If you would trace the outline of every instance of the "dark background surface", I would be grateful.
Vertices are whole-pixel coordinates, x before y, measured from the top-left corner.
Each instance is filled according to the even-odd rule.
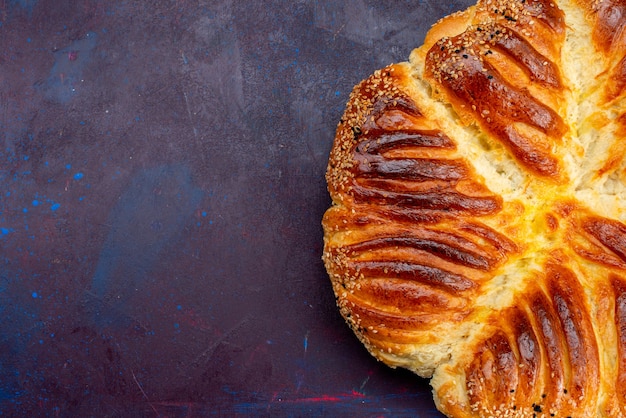
[[[7,416],[246,416],[401,416],[438,417],[427,382],[404,371],[389,369],[369,356],[339,316],[321,259],[322,243],[321,216],[330,203],[323,176],[336,125],[352,87],[376,69],[393,62],[406,60],[411,49],[422,43],[425,32],[439,17],[467,6],[471,1],[312,1],[84,0],[0,0],[0,395],[0,411]]]

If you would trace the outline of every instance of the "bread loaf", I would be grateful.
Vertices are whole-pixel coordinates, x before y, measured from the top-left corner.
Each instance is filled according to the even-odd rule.
[[[436,406],[449,417],[626,417],[626,0],[481,0],[474,6],[440,20],[429,30],[423,45],[412,52],[409,61],[382,68],[354,88],[338,128],[329,160],[326,180],[333,203],[324,216],[324,260],[342,315],[371,354],[390,366],[407,368],[431,380]]]

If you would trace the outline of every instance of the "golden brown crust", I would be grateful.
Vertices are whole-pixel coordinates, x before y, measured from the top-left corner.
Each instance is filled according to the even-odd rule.
[[[324,259],[342,315],[370,352],[388,365],[408,368],[431,380],[438,408],[450,417],[498,416],[617,417],[626,415],[626,146],[622,139],[626,134],[626,2],[614,0],[480,0],[477,5],[438,21],[429,32],[423,45],[412,53],[410,62],[390,65],[356,85],[339,124],[326,176],[333,205],[324,216]]]
[[[549,414],[558,412],[558,416],[595,416],[596,403],[587,401],[597,397],[599,382],[599,358],[592,323],[585,309],[581,309],[580,300],[584,298],[584,290],[571,270],[555,264],[547,264],[544,276],[534,278],[548,283],[547,294],[539,290],[527,294],[519,305],[505,310],[501,318],[500,330],[477,346],[474,359],[466,370],[467,384],[472,412],[484,414],[495,405],[504,405],[502,409],[532,416],[532,412]],[[529,296],[531,304],[525,303]]]
[[[555,144],[561,144],[566,127],[561,117],[546,102],[556,108],[563,90],[556,53],[548,49],[538,34],[548,31],[536,29],[547,25],[551,45],[560,45],[564,36],[564,22],[557,8],[548,7],[540,2],[479,2],[476,13],[465,31],[453,37],[443,37],[431,47],[426,57],[424,78],[430,82],[436,93],[442,95],[466,123],[476,123],[495,140],[503,144],[524,168],[538,175],[562,180],[563,171],[553,150]],[[536,48],[543,49],[543,54]]]

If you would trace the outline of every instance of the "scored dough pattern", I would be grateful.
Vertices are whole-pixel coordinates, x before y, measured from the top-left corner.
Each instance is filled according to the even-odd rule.
[[[623,140],[626,135],[626,1],[485,0],[463,12],[448,16],[433,26],[423,46],[414,51],[409,62],[389,65],[356,86],[340,121],[326,176],[333,204],[324,217],[324,259],[342,315],[369,351],[392,367],[405,367],[431,380],[438,409],[452,417],[493,416],[617,417],[626,415],[626,204],[626,145]]]

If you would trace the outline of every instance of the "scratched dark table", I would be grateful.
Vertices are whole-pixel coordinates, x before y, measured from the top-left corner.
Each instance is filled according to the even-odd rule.
[[[0,413],[5,416],[181,416],[395,416],[438,417],[427,381],[401,370],[391,370],[368,355],[339,316],[321,259],[322,243],[321,216],[330,203],[323,178],[335,128],[352,87],[376,69],[393,62],[406,60],[412,48],[421,45],[426,30],[441,16],[468,6],[470,1],[348,1],[50,0],[0,0]]]

